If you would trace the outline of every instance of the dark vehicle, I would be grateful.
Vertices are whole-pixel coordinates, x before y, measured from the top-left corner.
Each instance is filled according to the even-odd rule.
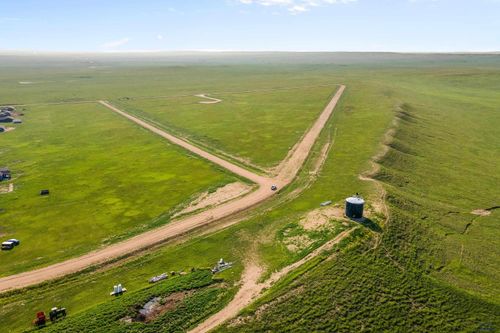
[[[50,312],[49,315],[51,321],[54,322],[58,320],[59,318],[63,318],[66,317],[66,308],[61,308],[53,307]]]
[[[15,245],[14,242],[8,241],[1,243],[1,250],[11,250],[13,249]]]
[[[4,180],[4,179],[8,180],[11,179],[11,171],[7,168],[1,168],[0,171],[0,181]]]
[[[272,185],[271,188],[272,191],[276,191],[277,190],[277,186],[276,185]]]
[[[13,122],[14,118],[7,116],[2,116],[4,117],[0,117],[0,123],[9,123]]]
[[[6,242],[10,242],[14,243],[14,246],[16,246],[20,245],[20,241],[17,239],[10,239]]]
[[[41,196],[49,195],[49,193],[50,193],[48,189],[43,189],[45,190],[41,190],[40,193]]]

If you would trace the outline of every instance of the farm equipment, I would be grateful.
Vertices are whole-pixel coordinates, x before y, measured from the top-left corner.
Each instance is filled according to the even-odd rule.
[[[37,318],[33,320],[33,325],[37,327],[42,327],[46,325],[46,316],[44,312],[42,311],[38,312],[37,311],[36,317]]]
[[[49,315],[51,322],[55,322],[56,321],[60,318],[62,318],[66,317],[66,308],[63,308],[53,307],[50,312]]]
[[[155,283],[165,279],[167,279],[168,276],[167,273],[163,273],[163,274],[156,276],[155,276],[150,279],[149,278],[149,283]]]
[[[122,294],[127,291],[127,289],[122,287],[122,285],[120,284],[116,285],[115,285],[112,292],[111,291],[110,296],[117,296]]]
[[[331,200],[328,201],[323,202],[319,205],[322,207],[327,206],[333,203],[332,202]]]
[[[211,270],[213,274],[215,274],[230,268],[232,267],[232,262],[226,262],[221,258],[216,265],[217,266],[214,266],[212,270]]]

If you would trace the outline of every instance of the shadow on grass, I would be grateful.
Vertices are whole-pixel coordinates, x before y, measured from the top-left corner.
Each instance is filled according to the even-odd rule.
[[[375,232],[380,233],[383,231],[382,229],[377,223],[370,219],[365,217],[361,217],[363,218],[350,218],[350,220],[354,221]]]

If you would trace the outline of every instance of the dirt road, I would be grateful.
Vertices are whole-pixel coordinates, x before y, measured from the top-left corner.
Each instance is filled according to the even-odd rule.
[[[105,101],[98,102],[111,110],[175,144],[180,146],[238,175],[253,181],[259,185],[259,189],[237,200],[218,206],[195,215],[174,221],[166,225],[146,232],[126,240],[72,259],[67,260],[56,264],[31,271],[0,278],[0,292],[25,287],[67,275],[84,269],[90,266],[100,264],[121,256],[140,250],[176,237],[218,220],[250,208],[271,197],[275,192],[271,191],[271,185],[276,184],[280,189],[290,183],[299,171],[315,141],[344,91],[345,86],[341,86],[315,123],[303,138],[296,150],[288,159],[279,175],[274,179],[259,175],[203,150],[152,125],[138,118],[124,112]]]
[[[98,101],[102,105],[143,127],[175,144],[180,146],[189,151],[222,167],[240,176],[250,180],[260,185],[269,184],[270,179],[256,174],[250,171],[210,153],[188,142],[170,134],[165,131],[146,122],[119,109],[105,101]]]
[[[194,329],[188,333],[195,333],[208,332],[228,320],[234,317],[244,308],[250,304],[259,297],[263,290],[269,288],[280,279],[292,271],[323,252],[324,251],[330,249],[351,234],[357,228],[353,228],[342,232],[334,238],[309,254],[300,260],[272,274],[270,278],[261,283],[257,283],[263,271],[255,262],[250,263],[246,266],[241,279],[242,285],[241,287],[231,302],[219,312],[210,317]]]
[[[194,96],[199,97],[207,100],[203,101],[200,101],[199,104],[216,104],[222,102],[222,100],[220,99],[215,98],[207,96],[206,94],[199,94]]]

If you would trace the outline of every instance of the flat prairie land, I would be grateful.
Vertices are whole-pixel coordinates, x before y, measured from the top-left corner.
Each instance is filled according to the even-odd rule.
[[[500,327],[498,290],[499,227],[499,155],[500,56],[452,55],[335,54],[294,55],[289,57],[262,55],[263,64],[215,64],[203,66],[188,64],[113,64],[103,61],[99,69],[70,67],[59,69],[55,80],[62,82],[69,74],[77,76],[82,88],[78,98],[108,99],[134,113],[202,144],[247,159],[263,167],[271,166],[284,157],[289,146],[287,135],[299,137],[312,122],[301,124],[286,116],[284,97],[305,92],[325,101],[330,93],[325,85],[345,84],[347,88],[336,110],[322,132],[298,178],[270,201],[236,220],[237,224],[187,236],[126,260],[37,286],[0,295],[0,327],[15,332],[28,329],[36,311],[58,305],[66,306],[70,314],[68,323],[54,324],[50,329],[85,330],[85,322],[78,319],[103,315],[108,307],[130,306],[129,299],[111,301],[108,294],[114,284],[123,283],[134,296],[149,294],[148,278],[166,271],[210,267],[221,257],[234,263],[234,268],[215,276],[225,286],[238,285],[248,262],[252,261],[262,267],[262,279],[310,254],[344,230],[357,226],[356,231],[330,252],[323,253],[276,283],[234,320],[218,328],[219,332],[294,331],[308,330],[350,332],[366,330],[428,332],[473,331]],[[309,216],[318,217],[321,202],[333,200],[331,208],[356,191],[365,197],[372,224],[360,224],[333,216],[307,227],[304,221]],[[269,143],[267,154],[249,152],[238,154],[251,142],[240,142],[254,110],[263,129],[280,118],[281,123],[268,138],[257,126],[253,129],[256,151]],[[200,308],[205,318],[227,304],[238,287],[220,291],[224,296],[200,293]],[[68,87],[50,95],[27,84],[26,99],[51,101],[68,100],[77,92],[72,82]],[[195,95],[203,93],[223,101],[203,106]],[[288,147],[275,155],[272,140],[280,140]],[[180,318],[194,318],[191,327],[203,320],[197,311],[191,316],[184,312]],[[219,110],[232,120],[226,123],[221,119],[206,110]],[[386,217],[377,210],[382,199],[390,213]],[[372,177],[380,183],[360,179],[360,173]],[[154,138],[129,124],[132,129],[156,142]],[[279,132],[279,126],[291,126],[286,134]],[[201,115],[210,115],[205,129]],[[233,103],[235,115],[223,105]],[[379,169],[373,169],[372,158],[378,163]],[[122,328],[120,321],[108,327]],[[175,330],[170,327],[157,330],[168,332]],[[299,107],[293,113],[302,118]],[[185,174],[199,175],[190,169]],[[141,299],[132,306],[144,305]],[[315,118],[312,109],[307,117]],[[206,304],[217,304],[207,310]],[[147,328],[160,324],[152,322]]]
[[[0,256],[1,260],[0,275],[6,275],[42,266],[75,256],[168,222],[169,213],[177,206],[187,202],[198,193],[213,189],[236,179],[211,164],[193,156],[123,119],[101,106],[92,104],[68,105],[32,106],[22,108],[24,122],[13,131],[1,134],[1,165],[11,168],[15,192],[0,194],[1,219],[0,232],[2,239],[19,238],[22,244],[11,251],[1,251]],[[50,189],[50,196],[38,195],[41,189]]]
[[[299,221],[310,211],[317,209],[322,201],[329,200],[337,202],[356,191],[369,195],[373,186],[358,179],[357,175],[369,166],[368,160],[378,149],[380,139],[392,119],[391,99],[379,99],[375,93],[377,88],[360,86],[347,89],[312,152],[298,179],[284,194],[283,198],[279,195],[267,205],[239,223],[224,230],[207,235],[194,237],[181,244],[168,244],[150,253],[89,274],[85,273],[40,287],[32,288],[18,293],[6,294],[0,301],[0,305],[7,305],[0,312],[0,324],[15,331],[21,328],[28,328],[32,314],[39,309],[44,309],[64,300],[64,305],[75,315],[109,301],[109,289],[116,283],[122,283],[131,291],[139,290],[148,286],[147,279],[165,271],[188,270],[192,267],[211,267],[221,257],[235,263],[234,268],[217,276],[230,285],[238,281],[246,261],[253,256],[260,259],[266,268],[266,274],[297,261],[347,228],[334,218],[328,219],[323,229],[304,230]],[[314,175],[309,174],[316,169],[320,153],[326,144],[331,144],[330,154],[326,155],[323,167]],[[332,83],[333,90],[327,87],[319,87],[323,99],[336,89]],[[199,98],[188,97],[196,108]],[[325,106],[318,102],[318,115]],[[295,244],[298,235],[305,241]],[[302,125],[305,131],[313,122]],[[300,196],[291,195],[296,190],[300,190]],[[352,106],[355,102],[359,104],[354,111]],[[311,182],[310,176],[319,181]],[[223,103],[205,106],[217,106]],[[364,140],[357,140],[361,135]]]
[[[209,147],[240,158],[262,167],[270,167],[274,166],[284,159],[289,151],[312,124],[336,91],[337,85],[333,84],[329,86],[271,89],[245,92],[221,93],[214,92],[208,95],[223,100],[215,104],[200,104],[204,100],[199,97],[191,96],[174,98],[154,99],[120,100],[116,103],[127,111],[159,124],[172,131],[193,141]]]

